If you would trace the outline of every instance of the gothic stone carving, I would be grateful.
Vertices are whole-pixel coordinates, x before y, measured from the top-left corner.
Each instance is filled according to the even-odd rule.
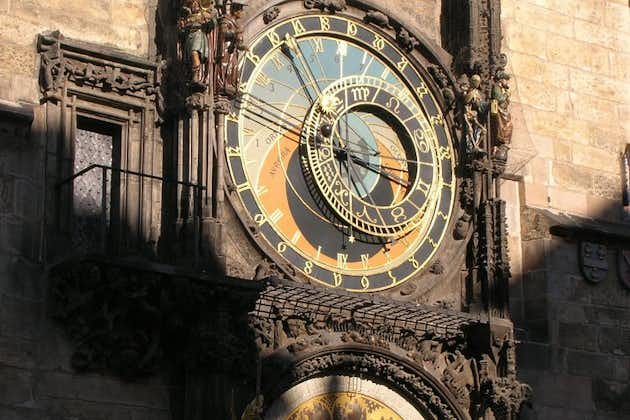
[[[277,7],[273,7],[266,10],[263,15],[263,20],[265,24],[269,24],[274,21],[278,17],[280,13],[280,9]]]
[[[585,241],[580,243],[580,267],[583,274],[588,281],[592,283],[598,283],[605,279],[609,268],[607,260],[607,249],[605,245]]]
[[[60,98],[61,90],[67,81],[72,82],[76,85],[96,88],[106,92],[112,92],[122,95],[133,95],[143,98],[151,99],[157,103],[162,101],[160,88],[161,82],[161,64],[144,62],[134,58],[139,64],[135,67],[124,63],[130,60],[122,54],[111,50],[109,55],[110,60],[104,60],[95,56],[94,51],[89,50],[81,43],[65,39],[60,33],[56,32],[49,35],[41,35],[38,40],[38,49],[41,57],[40,80],[41,89],[47,98]]]
[[[78,370],[102,371],[107,369],[127,378],[153,373],[165,359],[186,367],[218,371],[241,372],[246,376],[253,371],[256,353],[254,339],[247,326],[246,314],[255,300],[255,289],[241,293],[231,287],[210,285],[206,282],[178,276],[86,260],[79,262],[69,262],[54,269],[51,274],[53,317],[64,326],[70,338],[76,345],[72,359],[72,366]]]
[[[350,350],[339,350],[331,352],[320,354],[297,363],[290,373],[290,381],[295,383],[316,375],[344,372],[369,372],[372,377],[396,384],[400,390],[418,404],[425,407],[438,418],[454,420],[459,417],[456,413],[436,392],[433,388],[427,385],[424,379],[412,367],[396,361],[377,352],[369,353]]]
[[[387,29],[391,29],[389,17],[381,12],[375,10],[371,10],[366,13],[364,18],[364,22],[376,25],[376,26]]]
[[[321,10],[333,14],[344,10],[348,8],[347,7],[345,0],[304,0],[304,7],[308,9],[312,9],[316,8]]]
[[[284,351],[299,359],[307,358],[314,353],[329,351],[334,352],[341,346],[364,346],[368,352],[391,351],[428,372],[443,383],[455,397],[458,404],[468,409],[470,413],[482,413],[486,410],[493,410],[497,419],[510,419],[504,415],[518,412],[522,403],[529,397],[529,388],[516,380],[514,341],[509,334],[488,336],[488,348],[481,351],[470,345],[469,340],[479,340],[478,331],[449,335],[431,329],[423,333],[407,329],[395,335],[393,325],[381,322],[370,324],[357,320],[354,315],[347,317],[330,314],[323,316],[317,313],[293,311],[276,307],[270,320],[250,316],[250,325],[256,337],[256,343],[267,361],[269,383],[275,383],[278,372],[294,369],[306,369],[305,376],[325,373],[329,367],[319,365],[314,361],[292,367],[291,363],[285,360],[277,364]],[[388,377],[389,380],[402,381],[404,377],[409,383],[422,382],[417,376],[400,368],[396,377]],[[378,375],[379,367],[372,366],[362,372]]]

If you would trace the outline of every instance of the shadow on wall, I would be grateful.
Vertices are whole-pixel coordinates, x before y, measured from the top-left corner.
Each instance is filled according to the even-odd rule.
[[[558,215],[544,210],[525,208],[521,211],[521,240],[523,266],[522,275],[513,275],[510,289],[511,313],[520,342],[517,352],[519,377],[533,387],[535,413],[529,418],[546,419],[618,419],[630,417],[630,226],[626,223],[596,222],[592,219]],[[621,203],[618,208],[602,211],[602,220],[612,213],[621,214]]]

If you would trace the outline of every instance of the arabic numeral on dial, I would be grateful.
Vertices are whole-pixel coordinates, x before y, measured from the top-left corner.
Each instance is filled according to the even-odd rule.
[[[313,262],[311,261],[306,261],[305,263],[304,270],[303,268],[304,273],[308,275],[312,274],[313,270]]]
[[[326,31],[330,30],[330,19],[327,17],[320,17],[320,24],[321,30]]]
[[[378,36],[375,36],[375,38],[372,43],[372,46],[379,51],[383,50],[385,46],[385,41],[382,37]]]
[[[364,276],[362,276],[361,281],[361,285],[364,290],[369,288],[370,286],[370,282],[368,277]]]
[[[275,31],[271,31],[271,32],[267,34],[267,37],[274,47],[275,47],[281,44],[282,41],[280,37]]]
[[[333,277],[334,287],[340,287],[343,282],[343,277],[341,273],[333,272]]]
[[[347,32],[347,34],[351,36],[355,36],[357,34],[358,30],[357,26],[355,23],[348,21]]]
[[[415,256],[411,256],[408,260],[408,262],[412,265],[414,269],[418,269],[420,265],[418,261],[416,260]]]
[[[279,242],[276,247],[277,252],[281,254],[283,254],[287,249],[287,244],[284,242]]]

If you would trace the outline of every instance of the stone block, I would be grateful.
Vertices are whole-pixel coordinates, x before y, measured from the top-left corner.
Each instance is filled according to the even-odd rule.
[[[545,271],[536,271],[527,274],[523,276],[523,284],[524,298],[527,300],[545,299],[548,293],[547,286],[547,279]]]
[[[575,107],[575,113],[577,118],[602,125],[614,125],[617,120],[617,116],[616,111],[617,103],[612,101],[587,95],[584,95],[572,92],[570,95],[573,102],[580,105]]]
[[[573,164],[558,162],[553,162],[552,171],[552,177],[554,185],[563,188],[584,192],[588,191],[594,183],[595,170]]]
[[[604,26],[610,28],[614,28],[619,31],[627,34],[630,33],[630,8],[627,4],[625,5],[614,2],[607,2],[605,6]]]
[[[604,198],[620,202],[621,194],[622,180],[620,174],[611,174],[599,172],[592,177],[592,182],[591,191],[593,195]]]
[[[614,356],[607,354],[590,353],[570,350],[567,354],[568,373],[574,375],[619,381],[628,381],[629,375],[628,357]]]
[[[540,82],[527,79],[523,77],[519,77],[517,81],[518,96],[516,99],[519,103],[531,106],[538,109],[552,112],[557,111],[557,103],[556,98],[560,95],[561,91],[559,89],[548,86]]]
[[[505,28],[504,37],[505,47],[510,50],[543,58],[545,58],[547,53],[546,47],[547,39],[546,34],[540,31],[535,30],[531,27],[519,23],[515,23]]]
[[[545,239],[540,239],[538,240],[525,241],[522,243],[523,271],[524,273],[533,272],[546,268],[545,251]]]
[[[609,27],[603,28],[601,25],[594,23],[577,19],[574,23],[575,35],[576,39],[586,42],[591,42],[619,52],[630,52],[630,46],[627,41],[627,35],[617,30],[613,27]]]
[[[542,343],[549,342],[550,331],[549,328],[549,321],[544,313],[535,312],[535,313],[528,312],[527,302],[525,308],[525,315],[527,321],[522,323],[522,327],[526,330],[526,334],[528,341]],[[533,320],[528,317],[536,317]],[[532,306],[528,307],[531,310]]]
[[[132,420],[132,413],[135,407],[129,407],[112,403],[96,403],[88,401],[84,401],[69,399],[52,399],[46,401],[47,411],[49,411],[54,419],[69,420]]]
[[[545,406],[536,411],[539,419],[550,420],[593,420],[594,411],[590,411],[576,410],[571,408],[559,407],[553,407]]]
[[[43,299],[44,291],[44,283],[42,280],[42,270],[41,265],[32,262],[23,258],[16,256],[7,257],[7,274],[4,276],[0,276],[0,291],[12,296],[28,300],[39,300]]]
[[[25,340],[13,337],[8,337],[0,336],[0,364],[14,367],[30,369],[34,367],[37,359],[38,349],[36,342],[29,340]]]
[[[562,211],[579,215],[587,215],[587,196],[583,193],[570,191],[557,187],[549,187],[550,206],[554,208]]]
[[[542,371],[549,369],[550,365],[550,355],[551,349],[548,344],[526,342],[522,342],[518,344],[516,352],[517,356],[517,364],[520,369]]]
[[[30,339],[35,338],[39,336],[43,310],[42,303],[34,301],[29,301],[4,295],[0,301],[0,332],[3,336]]]
[[[611,73],[614,78],[620,79],[626,82],[630,81],[630,53],[614,53],[610,53],[611,67]],[[626,38],[626,45],[630,44]],[[628,100],[626,96],[626,104]]]
[[[15,210],[15,180],[13,176],[0,175],[0,214],[13,214]]]
[[[598,73],[609,74],[610,70],[608,55],[608,50],[595,44],[575,40],[575,39],[553,34],[548,34],[546,41],[546,56],[549,61],[560,64],[571,66],[577,65],[584,70]]]
[[[133,410],[131,414],[131,420],[172,420],[169,412],[165,410]]]
[[[523,112],[531,133],[549,137],[567,140],[573,143],[588,144],[589,133],[594,124],[590,122],[577,119],[569,116],[546,112],[529,107],[523,107]]]
[[[586,323],[587,321],[583,305],[579,304],[567,303],[560,303],[562,304],[555,303],[555,319],[561,323]]]
[[[587,196],[587,216],[597,219],[600,219],[612,221],[619,221],[622,212],[620,200],[618,199],[611,199],[592,196]],[[616,196],[620,198],[620,195]]]
[[[589,323],[601,325],[629,325],[630,319],[630,309],[612,307],[588,305],[590,306],[585,306],[585,314]]]
[[[547,187],[543,185],[538,184],[526,183],[525,185],[524,204],[529,206],[542,208],[547,207],[548,203],[548,196]]]
[[[534,55],[512,51],[509,55],[509,60],[512,71],[516,77],[519,85],[521,76],[534,81],[543,82],[550,86],[561,89],[569,89],[570,85],[569,70],[569,66],[549,62]],[[512,98],[517,102],[517,98]]]
[[[630,330],[626,329],[622,329],[615,327],[602,327],[600,330],[598,340],[600,351],[617,355],[630,355]]]
[[[0,419],[5,420],[59,420],[59,418],[52,419],[51,415],[44,410],[40,408],[24,407],[4,407],[0,406]]]
[[[534,5],[528,3],[520,2],[514,9],[514,17],[517,22],[531,26],[533,30],[540,32],[548,32],[563,35],[569,37],[573,37],[574,32],[573,27],[573,17],[570,15],[563,14],[551,9]]]
[[[583,94],[594,96],[621,103],[628,103],[628,92],[630,92],[630,83],[625,83],[613,77],[609,77],[599,74],[572,68],[570,71],[570,84],[573,91]]]
[[[31,373],[25,370],[13,368],[12,367],[0,366],[0,405],[11,405],[24,404],[32,400],[32,377]]]
[[[537,404],[545,406],[554,406],[569,407],[576,410],[590,410],[594,409],[592,390],[591,379],[582,377],[559,374],[545,373],[538,385],[539,392],[536,398]]]
[[[613,411],[619,414],[621,412],[630,413],[630,385],[627,383],[618,383],[598,379],[593,380],[592,389],[593,399],[598,410],[607,411]],[[624,418],[630,417],[630,416],[624,416]]]
[[[599,332],[598,328],[595,326],[585,324],[560,322],[559,327],[558,344],[561,346],[580,350],[597,351],[598,345],[597,346]]]
[[[107,403],[125,405],[131,405],[145,408],[162,409],[168,409],[168,395],[166,387],[154,384],[132,383],[127,383],[114,378],[97,375],[76,375],[68,373],[52,372],[43,372],[36,387],[36,392],[39,398],[46,398],[75,399],[97,403]]]

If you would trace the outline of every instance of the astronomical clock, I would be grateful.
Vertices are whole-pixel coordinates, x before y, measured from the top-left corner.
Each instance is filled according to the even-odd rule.
[[[439,266],[440,249],[453,242],[453,214],[459,211],[456,172],[458,154],[439,88],[409,44],[399,42],[380,27],[350,15],[315,8],[306,13],[288,17],[279,16],[252,36],[240,65],[240,91],[232,113],[225,120],[225,153],[241,216],[254,227],[255,239],[266,255],[280,267],[291,267],[291,278],[354,292],[376,292],[407,285],[406,290],[413,291],[418,287],[407,283],[424,276],[432,266]]]
[[[45,132],[56,133],[49,149],[60,150],[60,174],[82,169],[57,186],[61,227],[59,245],[78,225],[67,204],[82,190],[71,184],[97,166],[99,174],[82,193],[102,205],[92,237],[100,239],[97,257],[85,256],[51,268],[53,305],[76,347],[72,362],[76,369],[143,377],[169,366],[170,405],[174,420],[231,419],[515,419],[531,390],[516,379],[515,344],[507,297],[509,274],[505,202],[499,197],[512,131],[506,63],[500,52],[500,0],[415,1],[414,8],[397,1],[387,7],[373,0],[181,0],[156,2],[156,49],[165,60],[159,63],[50,33],[39,38],[40,82],[47,106]],[[94,150],[85,154],[85,165],[78,165],[69,135],[79,129],[105,130],[113,141],[101,147],[112,159],[96,166]],[[95,184],[102,186],[101,198],[93,199]]]

